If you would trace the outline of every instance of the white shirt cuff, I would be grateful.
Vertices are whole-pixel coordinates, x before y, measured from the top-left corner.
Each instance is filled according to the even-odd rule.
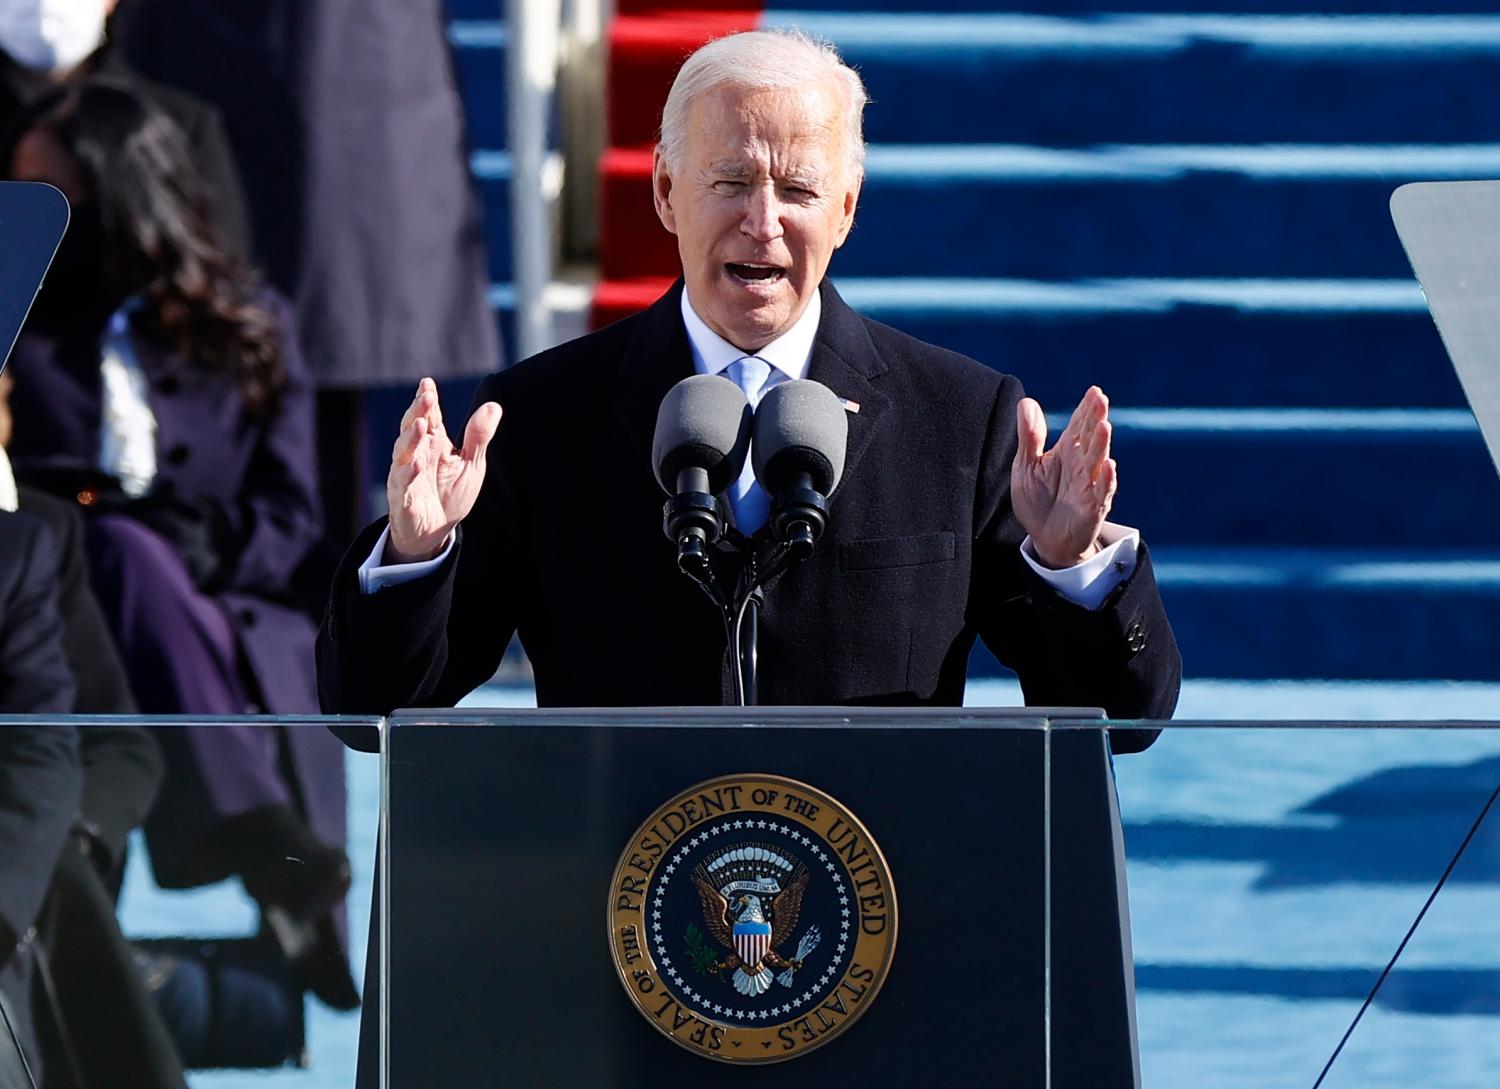
[[[451,532],[441,553],[431,560],[402,564],[381,564],[390,530],[388,525],[380,536],[371,552],[358,570],[359,583],[362,594],[372,594],[383,588],[414,580],[430,573],[439,567],[448,556],[453,546],[456,534]]]
[[[1099,535],[1101,550],[1089,559],[1070,568],[1052,569],[1043,566],[1038,560],[1029,534],[1020,546],[1022,556],[1035,572],[1065,598],[1087,609],[1097,609],[1115,588],[1130,578],[1135,569],[1140,538],[1139,530],[1105,521]]]

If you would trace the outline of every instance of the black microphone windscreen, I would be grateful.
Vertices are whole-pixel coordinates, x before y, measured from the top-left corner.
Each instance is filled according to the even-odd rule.
[[[762,484],[773,495],[787,487],[795,473],[806,472],[812,476],[814,488],[826,497],[836,489],[844,468],[848,436],[847,412],[839,398],[826,386],[811,380],[792,380],[773,387],[762,398],[755,415],[753,454],[754,471]]]
[[[677,474],[688,467],[707,470],[711,492],[722,491],[739,476],[750,446],[752,412],[744,393],[735,382],[718,375],[694,375],[674,385],[660,404],[653,441],[652,462],[658,483],[668,495],[675,494]]]

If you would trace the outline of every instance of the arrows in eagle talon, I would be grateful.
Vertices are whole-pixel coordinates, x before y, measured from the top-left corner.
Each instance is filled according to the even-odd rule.
[[[822,938],[819,928],[814,926],[803,934],[798,944],[796,956],[790,960],[789,966],[777,976],[777,982],[789,988],[793,985],[793,978],[796,971],[801,969],[808,956],[816,947]]]

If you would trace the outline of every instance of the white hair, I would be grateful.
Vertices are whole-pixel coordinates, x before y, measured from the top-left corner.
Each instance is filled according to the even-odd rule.
[[[753,90],[800,88],[823,82],[837,87],[843,97],[847,166],[851,180],[862,178],[865,155],[862,120],[868,96],[860,76],[847,65],[832,45],[812,37],[797,28],[732,33],[709,42],[690,55],[677,74],[664,105],[659,147],[669,166],[678,167],[686,138],[686,120],[690,102],[700,94],[726,84]]]

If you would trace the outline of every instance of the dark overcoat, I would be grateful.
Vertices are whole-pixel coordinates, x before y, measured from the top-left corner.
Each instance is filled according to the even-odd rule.
[[[257,257],[276,287],[294,300],[305,348],[318,386],[356,387],[413,382],[422,375],[485,374],[499,364],[498,334],[490,307],[482,215],[468,170],[468,155],[441,0],[249,0],[206,4],[198,0],[137,0],[121,27],[127,53],[144,74],[216,104],[224,118],[245,185]]]
[[[0,726],[0,855],[6,862],[0,869],[0,996],[21,1045],[34,1069],[39,1061],[32,1005],[32,982],[38,950],[35,927],[62,850],[78,810],[82,778],[75,728],[66,726]],[[3,586],[5,604],[15,603],[17,586]],[[5,1059],[0,1058],[0,1084],[9,1089]],[[0,1025],[0,1057],[6,1048],[8,1032]],[[5,631],[7,647],[12,633]]]
[[[28,514],[0,511],[0,714],[65,714],[74,711],[75,683],[66,658],[63,628],[59,605],[59,581],[55,540],[44,523]],[[70,743],[71,750],[76,753],[76,744]]]
[[[31,1006],[31,984],[36,950],[34,928],[65,839],[79,812],[83,776],[75,728],[60,726],[0,726],[0,908],[0,997],[31,1063],[38,1062]],[[73,682],[64,657],[53,541],[43,524],[24,514],[0,512],[0,714],[65,714],[73,708]],[[0,1026],[0,1084],[6,1084],[8,1033]]]
[[[320,694],[324,711],[383,714],[402,706],[448,706],[493,674],[513,632],[518,632],[535,670],[538,702],[545,706],[714,705],[733,701],[733,676],[720,616],[705,595],[676,569],[675,546],[662,534],[662,494],[650,466],[657,405],[673,384],[693,373],[691,351],[680,313],[681,283],[650,309],[486,379],[477,397],[497,400],[506,412],[490,451],[484,487],[449,559],[432,575],[364,596],[355,572],[381,532],[379,522],[362,534],[346,556],[319,639]],[[1168,718],[1175,705],[1182,665],[1143,546],[1134,574],[1092,612],[1064,599],[1026,565],[1017,548],[1025,536],[1009,502],[1020,381],[857,315],[827,283],[809,374],[851,405],[846,468],[815,555],[768,587],[759,632],[761,703],[959,705],[976,636],[1018,674],[1029,704],[1101,706],[1118,718]],[[1117,751],[1150,743],[1144,735],[1115,737]],[[769,529],[752,538],[763,548]]]

